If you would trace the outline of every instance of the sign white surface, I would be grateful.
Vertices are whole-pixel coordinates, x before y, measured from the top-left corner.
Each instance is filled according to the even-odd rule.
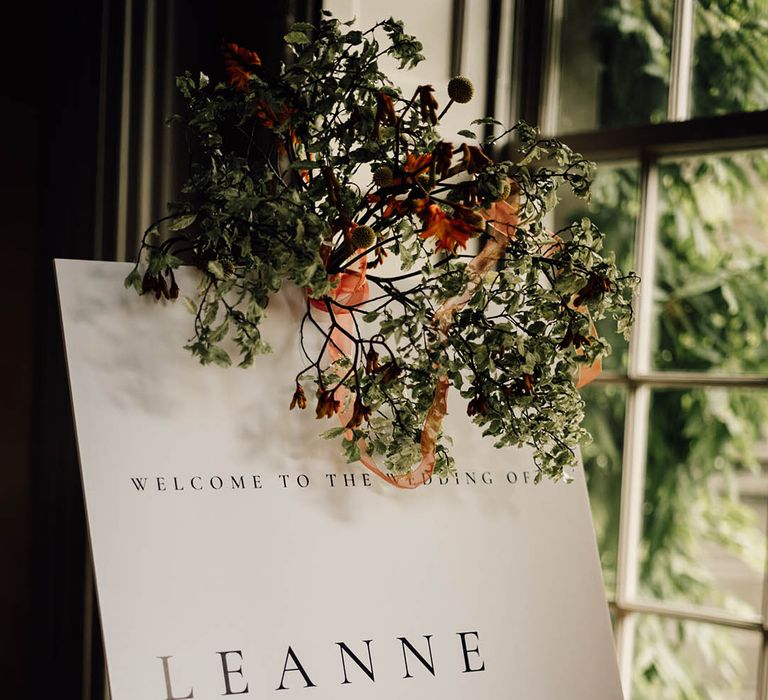
[[[248,370],[202,367],[182,348],[192,330],[192,318],[182,304],[159,303],[122,288],[128,265],[57,260],[56,267],[78,441],[112,693],[115,700],[306,697],[316,699],[618,700],[621,694],[585,487],[580,472],[572,485],[532,484],[534,466],[527,451],[495,450],[469,422],[457,394],[450,395],[448,428],[454,437],[458,476],[409,491],[399,491],[368,475],[360,465],[345,464],[336,443],[316,437],[334,422],[315,420],[312,410],[287,412],[294,374],[301,365],[295,325],[304,307],[299,291],[282,293],[272,303],[264,334],[275,350]],[[194,272],[181,271],[182,292],[192,290]]]

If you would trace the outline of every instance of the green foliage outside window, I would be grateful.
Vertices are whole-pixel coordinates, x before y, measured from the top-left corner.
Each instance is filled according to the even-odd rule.
[[[660,166],[660,202],[655,297],[657,322],[652,362],[655,369],[765,373],[768,368],[768,274],[767,217],[768,151],[757,151],[664,161]],[[765,442],[768,419],[768,393],[758,390],[660,389],[652,393],[639,594],[665,601],[680,601],[744,612],[751,606],[721,588],[701,563],[708,546],[727,548],[759,573],[765,557],[765,542],[753,510],[740,500],[735,486],[738,475],[762,470],[755,449]],[[664,121],[673,15],[672,0],[622,0],[604,3],[596,35],[602,59],[600,122],[603,126]],[[764,0],[701,0],[695,9],[695,50],[691,93],[694,116],[768,108],[768,3]],[[640,619],[636,639],[634,697],[641,699],[734,698],[744,676],[743,661],[728,629],[649,617]],[[616,567],[621,459],[625,389],[605,385],[588,390],[587,426],[595,441],[584,449],[607,586],[612,589]],[[619,263],[626,265],[632,256],[633,214],[637,206],[639,178],[637,167],[618,167],[601,172],[589,214],[602,229],[613,232]],[[618,368],[627,349],[618,343],[612,363]]]

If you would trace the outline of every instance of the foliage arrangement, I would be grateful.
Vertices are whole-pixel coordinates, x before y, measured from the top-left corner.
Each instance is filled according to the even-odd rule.
[[[563,478],[574,461],[574,449],[582,438],[582,401],[576,389],[580,370],[595,364],[610,349],[592,323],[609,315],[625,333],[631,321],[632,274],[623,275],[601,250],[603,235],[587,218],[551,232],[543,224],[562,184],[586,198],[594,166],[562,144],[522,123],[483,139],[464,129],[460,145],[442,140],[436,127],[448,108],[472,99],[473,85],[462,76],[448,84],[449,102],[441,112],[431,85],[420,85],[412,96],[404,96],[379,68],[378,59],[389,55],[407,69],[422,60],[420,43],[405,33],[401,22],[389,19],[362,33],[325,16],[317,27],[297,23],[285,37],[294,59],[272,79],[261,74],[258,54],[230,43],[225,48],[227,81],[213,86],[205,75],[180,77],[177,83],[186,101],[186,113],[173,119],[186,130],[192,166],[182,201],[144,237],[139,261],[125,284],[160,298],[183,297],[194,317],[194,334],[187,347],[204,363],[231,364],[233,346],[243,368],[268,349],[259,330],[271,297],[287,282],[306,289],[306,310],[298,333],[306,363],[298,369],[290,408],[305,409],[312,400],[318,418],[339,416],[341,424],[324,435],[340,438],[348,460],[359,460],[398,486],[412,486],[424,475],[452,470],[448,439],[441,427],[449,385],[467,401],[467,412],[496,446],[530,444],[534,449],[540,477]],[[179,291],[173,271],[186,260],[203,270],[200,289]],[[518,139],[520,156],[514,160],[495,160],[494,144],[512,134]],[[473,123],[497,126],[492,118]]]
[[[768,300],[763,292],[768,274],[768,253],[764,238],[750,234],[750,229],[766,230],[765,190],[768,185],[768,153],[763,150],[666,161],[660,168],[661,192],[658,233],[658,259],[654,296],[658,301],[658,331],[652,361],[656,369],[764,373],[768,370]],[[747,611],[748,605],[725,590],[705,562],[723,549],[758,573],[763,569],[765,540],[752,505],[739,495],[738,480],[747,473],[764,474],[759,452],[768,422],[768,396],[765,391],[690,388],[653,391],[646,471],[640,591],[646,597]],[[671,0],[606,0],[595,8],[598,39],[606,68],[600,118],[604,126],[664,120],[674,4]],[[694,116],[763,109],[768,105],[768,3],[764,0],[706,0],[696,4],[692,103]],[[737,637],[720,627],[646,616],[638,619],[633,696],[643,700],[736,697],[746,675]],[[619,386],[590,387],[584,394],[587,404],[585,424],[595,441],[583,449],[605,574],[609,587],[615,578],[625,394]],[[639,187],[639,168],[625,166],[602,169],[594,185],[590,213],[598,225],[612,232],[611,242],[620,265],[630,262]],[[617,368],[625,348],[618,342],[611,360]],[[626,75],[638,76],[628,91]],[[709,672],[702,675],[702,659],[706,659]]]

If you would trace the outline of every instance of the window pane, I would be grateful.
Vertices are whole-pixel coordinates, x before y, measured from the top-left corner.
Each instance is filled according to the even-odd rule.
[[[660,389],[652,392],[647,455],[647,468],[639,587],[641,595],[669,602],[680,601],[697,605],[720,607],[735,612],[760,611],[765,554],[766,495],[768,482],[764,465],[767,455],[768,391],[711,389]]]
[[[768,370],[768,196],[768,150],[692,158],[664,162],[660,167],[660,200],[659,243],[656,292],[658,314],[654,363],[658,369],[717,370],[732,372],[763,372]]]
[[[692,79],[693,115],[700,116],[766,109],[768,105],[768,2],[764,0],[699,0],[695,14],[695,42]]]
[[[558,134],[603,128],[662,121],[666,118],[673,11],[673,0],[626,0],[619,2],[608,0],[565,0],[561,34],[558,78],[555,90],[557,96]]]
[[[605,235],[604,250],[615,254],[617,263],[622,270],[630,271],[634,264],[634,238],[639,206],[639,165],[632,163],[599,166],[593,185],[590,202],[565,193],[566,188],[562,188],[559,194],[562,200],[555,210],[555,230],[566,228],[571,222],[587,217],[593,220]],[[608,370],[626,369],[628,351],[627,342],[622,335],[615,332],[616,324],[610,318],[597,324],[600,334],[608,340],[613,351],[603,362],[603,367]]]
[[[691,700],[695,698],[703,700],[753,700],[756,696],[756,684],[761,638],[760,633],[688,621],[679,621],[660,617],[643,615],[637,618],[633,680],[633,700]]]
[[[615,591],[618,543],[624,421],[626,392],[624,387],[611,385],[592,385],[581,391],[586,404],[584,426],[592,436],[592,442],[583,445],[582,450],[593,518],[606,588],[610,593]]]

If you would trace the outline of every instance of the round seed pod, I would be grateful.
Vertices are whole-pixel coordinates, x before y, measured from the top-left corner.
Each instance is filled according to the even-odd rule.
[[[454,102],[461,103],[467,103],[472,99],[474,92],[474,88],[472,82],[467,78],[460,76],[452,78],[448,84],[448,95]]]
[[[373,183],[379,187],[386,187],[392,184],[393,178],[393,172],[391,168],[387,166],[383,166],[374,171],[373,176]]]
[[[376,242],[376,233],[372,227],[365,225],[363,226],[359,226],[353,230],[351,238],[354,245],[358,248],[369,248]]]

